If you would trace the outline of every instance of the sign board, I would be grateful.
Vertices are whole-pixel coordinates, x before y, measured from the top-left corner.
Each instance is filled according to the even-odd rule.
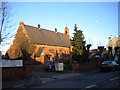
[[[0,60],[0,67],[22,67],[23,65],[23,60]]]

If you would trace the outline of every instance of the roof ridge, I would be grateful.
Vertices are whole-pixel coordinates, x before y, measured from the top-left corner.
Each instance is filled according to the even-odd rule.
[[[24,26],[30,26],[28,27],[38,28],[30,25],[25,25],[24,23]]]
[[[39,28],[32,26],[28,25],[24,25],[26,31],[31,40],[32,44],[33,43],[44,45],[57,46],[69,47],[67,46],[71,45],[69,38],[67,37],[68,36],[63,33],[57,32],[57,33],[54,31],[49,30],[41,28],[39,31]]]
[[[50,31],[56,33],[55,31],[46,29],[44,28],[40,28],[43,30]],[[37,29],[39,28],[34,26],[28,25],[23,24],[25,25],[23,26],[29,26],[30,27],[37,28]],[[65,33],[58,32],[57,33],[63,34]]]

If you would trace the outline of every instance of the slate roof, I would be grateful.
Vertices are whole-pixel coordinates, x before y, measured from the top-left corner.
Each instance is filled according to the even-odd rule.
[[[27,25],[24,25],[24,27],[32,43],[42,45],[57,46],[65,47],[69,47],[71,45],[70,40],[70,38],[66,37],[68,36],[62,33],[57,32],[57,33],[54,31],[52,31],[44,29],[39,29],[39,28]]]

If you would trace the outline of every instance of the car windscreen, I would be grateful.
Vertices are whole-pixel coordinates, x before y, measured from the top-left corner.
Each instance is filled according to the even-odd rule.
[[[111,61],[106,61],[101,64],[111,64]]]
[[[112,64],[116,65],[117,64],[114,60],[112,63]]]

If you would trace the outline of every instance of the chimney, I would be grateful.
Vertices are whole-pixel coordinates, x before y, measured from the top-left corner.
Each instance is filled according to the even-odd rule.
[[[55,27],[55,31],[57,34],[57,29]]]
[[[109,43],[112,39],[112,37],[108,37],[108,38]]]
[[[38,28],[40,29],[40,24],[38,24]]]

